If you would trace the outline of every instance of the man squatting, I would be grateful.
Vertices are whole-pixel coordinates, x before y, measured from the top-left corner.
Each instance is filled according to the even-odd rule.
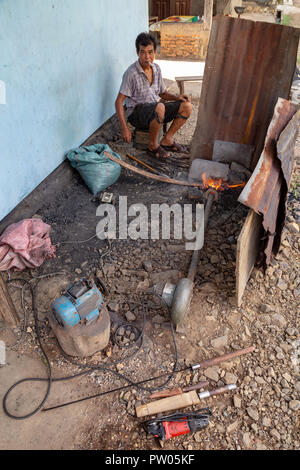
[[[170,152],[180,152],[185,151],[183,147],[175,143],[173,139],[174,134],[182,127],[191,114],[192,110],[190,99],[187,95],[175,95],[167,92],[159,65],[154,63],[157,46],[157,42],[155,36],[150,33],[140,33],[136,40],[136,48],[138,60],[129,67],[124,74],[120,90],[115,104],[118,117],[120,122],[123,140],[127,143],[131,143],[132,135],[127,124],[127,120],[136,128],[140,130],[149,130],[150,137],[147,152],[150,156],[160,159],[168,158]],[[172,122],[170,127],[159,144],[158,138],[160,129],[163,123]],[[167,103],[159,102],[160,98]]]

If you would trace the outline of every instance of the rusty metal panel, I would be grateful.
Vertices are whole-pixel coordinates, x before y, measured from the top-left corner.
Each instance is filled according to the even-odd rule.
[[[269,264],[272,252],[277,253],[280,246],[282,229],[285,221],[286,211],[287,194],[293,167],[295,142],[299,131],[300,119],[300,111],[299,107],[286,100],[279,98],[275,107],[274,114],[267,133],[263,150],[259,161],[251,177],[239,198],[239,202],[244,204],[263,216],[262,224],[266,234],[265,241],[265,263]]]
[[[288,99],[296,64],[297,52],[300,29],[275,24],[234,18],[223,16],[215,16],[213,22],[205,69],[197,123],[192,145],[192,159],[201,158],[211,160],[213,151],[214,141],[219,140],[251,145],[255,146],[251,168],[254,169],[263,149],[266,133],[271,120],[278,97]]]

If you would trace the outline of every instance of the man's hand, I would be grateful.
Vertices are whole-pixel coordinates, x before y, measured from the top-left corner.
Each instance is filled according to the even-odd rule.
[[[123,140],[127,143],[130,143],[132,138],[132,134],[127,126],[123,128],[122,129],[122,136]]]
[[[190,96],[189,96],[185,94],[184,95],[180,95],[178,98],[178,100],[185,102],[191,102],[191,100]]]
[[[159,95],[160,97],[161,98],[166,101],[178,101],[187,102],[191,102],[191,97],[185,94],[181,95],[177,95],[171,94],[170,93],[166,91],[165,93]]]
[[[130,143],[132,139],[132,135],[127,125],[127,123],[123,104],[126,98],[126,96],[120,93],[119,93],[115,103],[115,105],[121,128],[121,132],[123,140],[127,143]]]

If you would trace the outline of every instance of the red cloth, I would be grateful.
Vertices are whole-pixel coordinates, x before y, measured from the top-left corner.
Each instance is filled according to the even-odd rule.
[[[39,219],[27,219],[11,225],[6,229],[0,237],[0,271],[4,271],[12,269],[16,271],[21,271],[27,268],[35,268],[40,266],[46,259],[56,258],[56,248],[52,246],[49,234],[50,234],[51,227]]]

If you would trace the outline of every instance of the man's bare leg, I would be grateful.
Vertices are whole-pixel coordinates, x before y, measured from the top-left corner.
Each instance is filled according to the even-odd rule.
[[[159,146],[158,138],[160,130],[161,127],[164,120],[165,112],[165,107],[163,103],[158,103],[157,108],[156,106],[156,111],[159,121],[155,118],[151,121],[149,128],[150,137],[149,140],[149,148],[150,150],[154,150],[158,148]]]
[[[161,142],[162,145],[168,146],[172,146],[173,142],[173,137],[176,132],[184,125],[186,121],[190,116],[192,112],[192,104],[189,102],[182,102],[182,103],[179,109],[178,114],[179,114],[185,117],[186,119],[181,118],[179,117],[175,118],[171,125],[169,129],[163,138]]]

